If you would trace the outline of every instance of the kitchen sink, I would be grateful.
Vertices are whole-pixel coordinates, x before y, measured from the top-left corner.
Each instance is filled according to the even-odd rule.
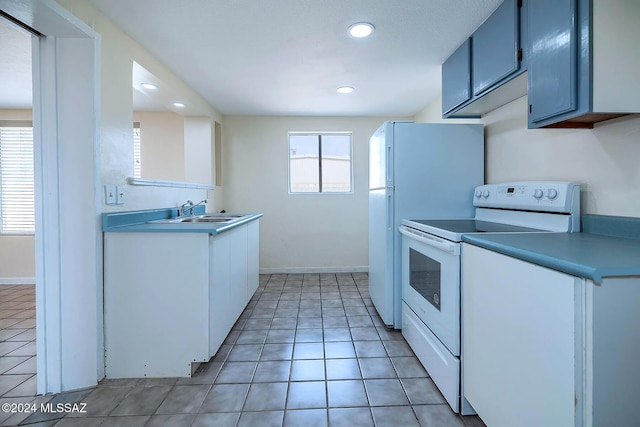
[[[229,214],[222,213],[218,214],[206,214],[191,216],[186,216],[174,218],[149,221],[152,223],[227,223],[235,221],[245,216],[240,214]]]

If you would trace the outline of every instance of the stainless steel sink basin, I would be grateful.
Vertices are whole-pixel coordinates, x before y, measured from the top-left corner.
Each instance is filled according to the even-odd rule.
[[[202,223],[200,222],[209,223],[224,223],[231,222],[237,220],[237,218],[221,218],[201,217],[195,217],[191,218],[187,218],[181,219],[175,222],[192,223]]]
[[[237,220],[245,216],[240,214],[230,214],[222,213],[220,214],[205,214],[193,216],[188,216],[166,219],[149,221],[152,223],[229,223]]]

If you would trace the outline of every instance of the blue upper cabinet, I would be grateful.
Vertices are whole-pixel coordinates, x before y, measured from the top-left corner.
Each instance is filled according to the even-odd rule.
[[[529,49],[530,61],[528,74],[529,88],[528,94],[529,106],[529,127],[534,127],[538,123],[562,114],[574,112],[577,108],[578,88],[577,80],[578,58],[578,19],[577,0],[538,0],[529,2],[528,18],[529,22]]]
[[[518,0],[505,0],[487,20],[472,34],[472,59],[473,95],[478,96],[490,89],[501,81],[515,73],[520,69],[520,61],[522,57],[519,40],[519,19]]]
[[[529,103],[528,120],[529,128],[550,127],[579,128],[592,128],[594,123],[629,114],[640,112],[640,86],[637,82],[637,75],[640,68],[640,50],[636,47],[640,36],[640,0],[537,0],[528,2],[528,99]]]
[[[526,37],[526,11],[522,6],[524,0],[505,0],[493,13],[442,66],[442,79],[443,117],[468,117],[475,118],[480,117],[485,113],[525,95],[527,90],[526,72],[526,53],[522,52],[523,41]]]
[[[470,76],[471,46],[470,39],[467,39],[445,62],[442,66],[442,107],[444,113],[450,112],[467,101],[471,98],[471,74]]]

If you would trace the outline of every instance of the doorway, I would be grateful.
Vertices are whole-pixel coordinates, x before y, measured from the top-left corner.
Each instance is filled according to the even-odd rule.
[[[32,67],[31,34],[0,15],[0,398],[34,397],[37,390],[36,370],[35,267],[35,220],[34,197],[32,108]]]
[[[33,117],[35,208],[35,233],[37,394],[53,393],[93,386],[103,377],[102,302],[102,254],[100,221],[101,201],[99,189],[101,184],[99,146],[100,90],[100,36],[54,1],[32,0],[20,1],[0,0],[0,11],[15,23],[43,35],[32,39],[33,63]]]

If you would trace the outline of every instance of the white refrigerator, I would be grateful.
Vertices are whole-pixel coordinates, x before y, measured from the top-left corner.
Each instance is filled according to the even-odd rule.
[[[398,230],[402,219],[449,218],[474,217],[473,192],[475,187],[484,184],[484,130],[481,124],[434,124],[390,121],[383,123],[370,139],[369,154],[369,288],[372,301],[383,321],[389,327],[400,329],[402,324],[401,263],[401,236]]]

